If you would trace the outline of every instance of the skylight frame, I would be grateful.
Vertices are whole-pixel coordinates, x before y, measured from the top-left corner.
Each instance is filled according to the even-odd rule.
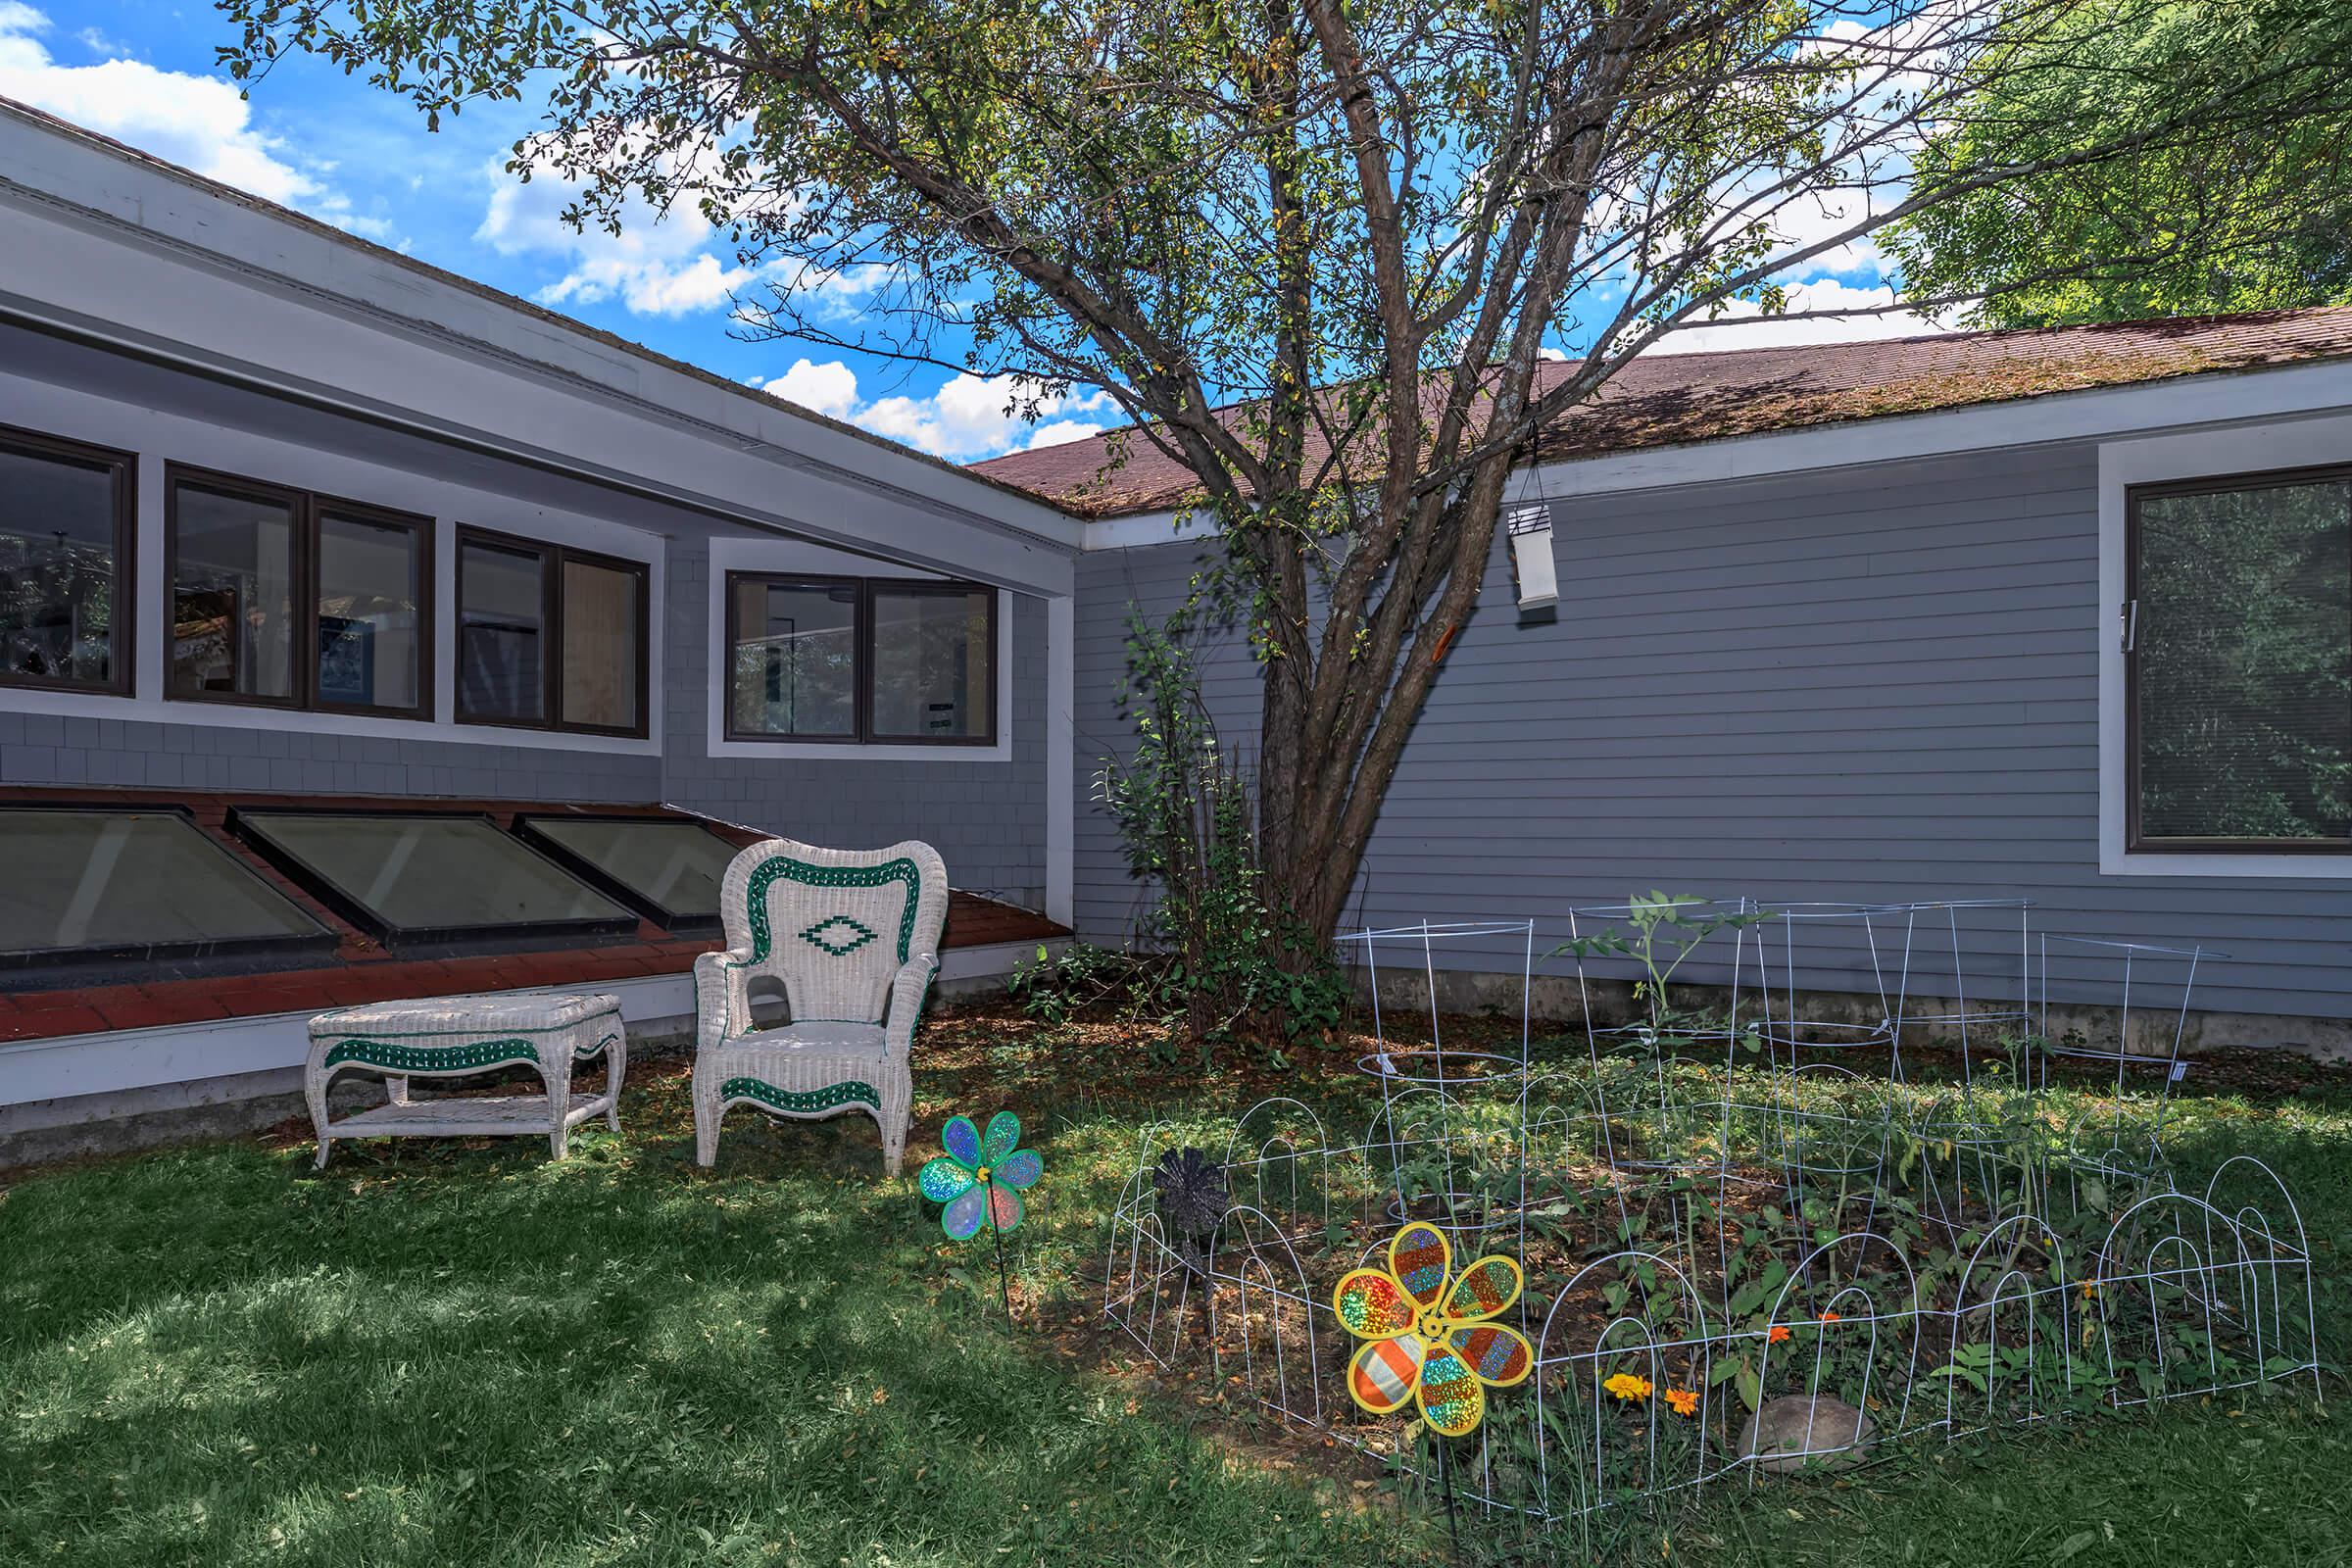
[[[521,811],[514,817],[514,835],[550,857],[576,877],[677,937],[712,937],[723,933],[723,915],[717,907],[708,915],[676,912],[615,877],[544,831],[542,823],[606,823],[686,828],[702,832],[725,848],[730,860],[743,849],[706,820],[692,816],[612,810],[609,811]]]
[[[23,800],[0,804],[0,821],[27,814],[148,817],[176,821],[220,863],[230,880],[243,879],[293,913],[310,931],[179,941],[162,940],[107,943],[0,952],[0,978],[12,979],[29,971],[83,970],[111,965],[202,962],[246,958],[331,957],[340,945],[341,935],[206,830],[186,807],[168,802],[62,801]]]
[[[229,831],[320,904],[390,950],[531,951],[567,941],[591,943],[637,933],[640,916],[630,907],[516,835],[503,831],[494,815],[482,810],[440,810],[389,802],[379,809],[293,805],[232,808],[226,816]],[[295,851],[271,838],[263,817],[317,817],[373,821],[421,819],[455,824],[477,823],[501,841],[617,907],[614,915],[480,924],[407,926],[395,925]]]

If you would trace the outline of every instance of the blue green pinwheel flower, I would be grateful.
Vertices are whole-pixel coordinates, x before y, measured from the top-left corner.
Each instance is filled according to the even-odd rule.
[[[984,1135],[961,1113],[948,1121],[942,1132],[943,1155],[929,1160],[920,1171],[919,1184],[924,1197],[944,1205],[940,1221],[948,1237],[968,1240],[987,1225],[1000,1233],[1015,1230],[1025,1213],[1021,1193],[1042,1178],[1043,1158],[1035,1150],[1017,1149],[1021,1126],[1015,1113],[1004,1109],[993,1116]]]

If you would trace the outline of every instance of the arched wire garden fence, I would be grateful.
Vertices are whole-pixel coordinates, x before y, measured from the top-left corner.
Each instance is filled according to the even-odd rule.
[[[1962,1434],[2305,1379],[2319,1386],[2312,1255],[2299,1208],[2274,1171],[2242,1154],[2188,1189],[2176,1183],[2162,1139],[2199,951],[2068,940],[2071,976],[2106,963],[2132,975],[2117,1009],[2073,1008],[2065,1034],[2049,1036],[2052,945],[2035,943],[2024,902],[1770,906],[1745,900],[1577,909],[1570,919],[1585,1048],[1568,1058],[1537,1060],[1525,998],[1539,958],[1532,921],[1422,924],[1352,935],[1376,1000],[1361,1128],[1288,1097],[1250,1106],[1218,1152],[1230,1205],[1212,1234],[1185,1237],[1163,1225],[1152,1172],[1177,1141],[1165,1127],[1148,1130],[1112,1221],[1104,1311],[1161,1365],[1198,1365],[1262,1411],[1376,1454],[1434,1487],[1438,1442],[1398,1414],[1370,1416],[1346,1392],[1355,1342],[1333,1309],[1334,1287],[1349,1270],[1380,1264],[1390,1238],[1409,1220],[1440,1228],[1457,1263],[1494,1251],[1521,1261],[1527,1286],[1503,1316],[1534,1348],[1533,1376],[1486,1395],[1484,1424],[1445,1454],[1446,1491],[1494,1526],[1542,1531],[1644,1511],[1671,1496],[1812,1464],[1838,1465],[1892,1438]],[[1519,1016],[1487,1020],[1476,1043],[1450,1041],[1437,999],[1449,949],[1520,960]],[[1961,921],[2014,921],[2019,966],[2007,984],[1972,984]],[[1925,1041],[1957,1051],[1959,1067],[1934,1086],[1910,1083],[1903,1054]],[[1601,969],[1638,977],[1615,1015],[1593,1002]],[[1804,983],[1816,969],[1840,1001],[1826,1018],[1806,1008]],[[2098,1094],[2059,1094],[2088,1073]]]

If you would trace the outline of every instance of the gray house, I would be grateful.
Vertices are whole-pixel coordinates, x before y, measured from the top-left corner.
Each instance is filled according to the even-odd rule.
[[[1989,997],[2115,1007],[2128,976],[2147,1026],[2188,1002],[2193,1037],[2352,1052],[2352,310],[1645,358],[1551,429],[1515,482],[1514,526],[1547,522],[1557,604],[1521,613],[1506,536],[1408,746],[1368,853],[1354,912],[1364,926],[1504,917],[1538,921],[1538,959],[1567,935],[1567,912],[1651,891],[1754,899],[1802,911],[1771,951],[1803,990],[1903,991],[1934,1005]],[[1076,583],[1078,764],[1127,744],[1111,696],[1131,605],[1161,613],[1183,601],[1200,554],[1185,471],[1141,444],[1115,471],[1096,442],[1000,458],[979,467],[1089,518]],[[1107,820],[1080,813],[1073,918],[1081,937],[1114,940],[1140,906]],[[1249,744],[1258,676],[1239,636],[1210,637],[1200,653],[1204,693],[1225,736]],[[1439,947],[1435,961],[1519,979],[1525,946]],[[1854,904],[1962,906],[1865,920]]]
[[[955,887],[945,977],[979,984],[1045,941],[1123,939],[1142,899],[1088,783],[1129,733],[1114,705],[1128,608],[1172,608],[1207,543],[1185,517],[1182,472],[1080,442],[957,470],[27,112],[0,106],[0,1143],[105,1117],[255,1100],[292,1082],[309,1011],[376,998],[594,983],[648,1030],[691,1012],[687,968],[711,942],[707,870],[756,832],[855,847],[918,836],[940,847]],[[2041,934],[2219,950],[2195,981],[2209,1032],[2340,1047],[2352,1012],[2352,312],[1649,359],[1551,433],[1517,479],[1522,550],[1548,528],[1558,604],[1526,613],[1505,543],[1412,742],[1369,857],[1357,905],[1366,922],[1518,916],[1557,941],[1567,909],[1652,888],[1830,904],[2032,899],[2030,925],[1968,902],[1946,969],[2016,997],[2034,983]],[[1248,739],[1256,673],[1231,639],[1206,649],[1208,691],[1228,735]],[[1446,961],[1516,975],[1516,956],[1469,947]]]

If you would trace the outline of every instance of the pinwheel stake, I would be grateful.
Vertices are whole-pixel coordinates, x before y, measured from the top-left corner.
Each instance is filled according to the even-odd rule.
[[[1006,1109],[994,1115],[983,1135],[965,1115],[954,1116],[942,1130],[943,1154],[925,1163],[918,1180],[923,1196],[942,1204],[941,1225],[946,1234],[956,1241],[969,1240],[985,1225],[992,1235],[1000,1281],[1001,1299],[1009,1325],[1012,1317],[1003,1237],[1019,1226],[1025,1212],[1021,1193],[1042,1177],[1042,1157],[1035,1150],[1017,1149],[1021,1127],[1015,1114]]]
[[[1523,1382],[1534,1369],[1533,1349],[1519,1332],[1492,1321],[1516,1302],[1524,1283],[1519,1263],[1499,1254],[1483,1255],[1455,1275],[1446,1236],[1434,1226],[1417,1220],[1402,1227],[1391,1241],[1385,1269],[1361,1268],[1345,1275],[1334,1292],[1334,1312],[1351,1335],[1365,1342],[1348,1360],[1348,1392],[1359,1406],[1376,1415],[1392,1414],[1412,1399],[1437,1442],[1452,1549],[1458,1557],[1458,1526],[1447,1445],[1477,1429],[1487,1406],[1483,1387],[1505,1388]]]

